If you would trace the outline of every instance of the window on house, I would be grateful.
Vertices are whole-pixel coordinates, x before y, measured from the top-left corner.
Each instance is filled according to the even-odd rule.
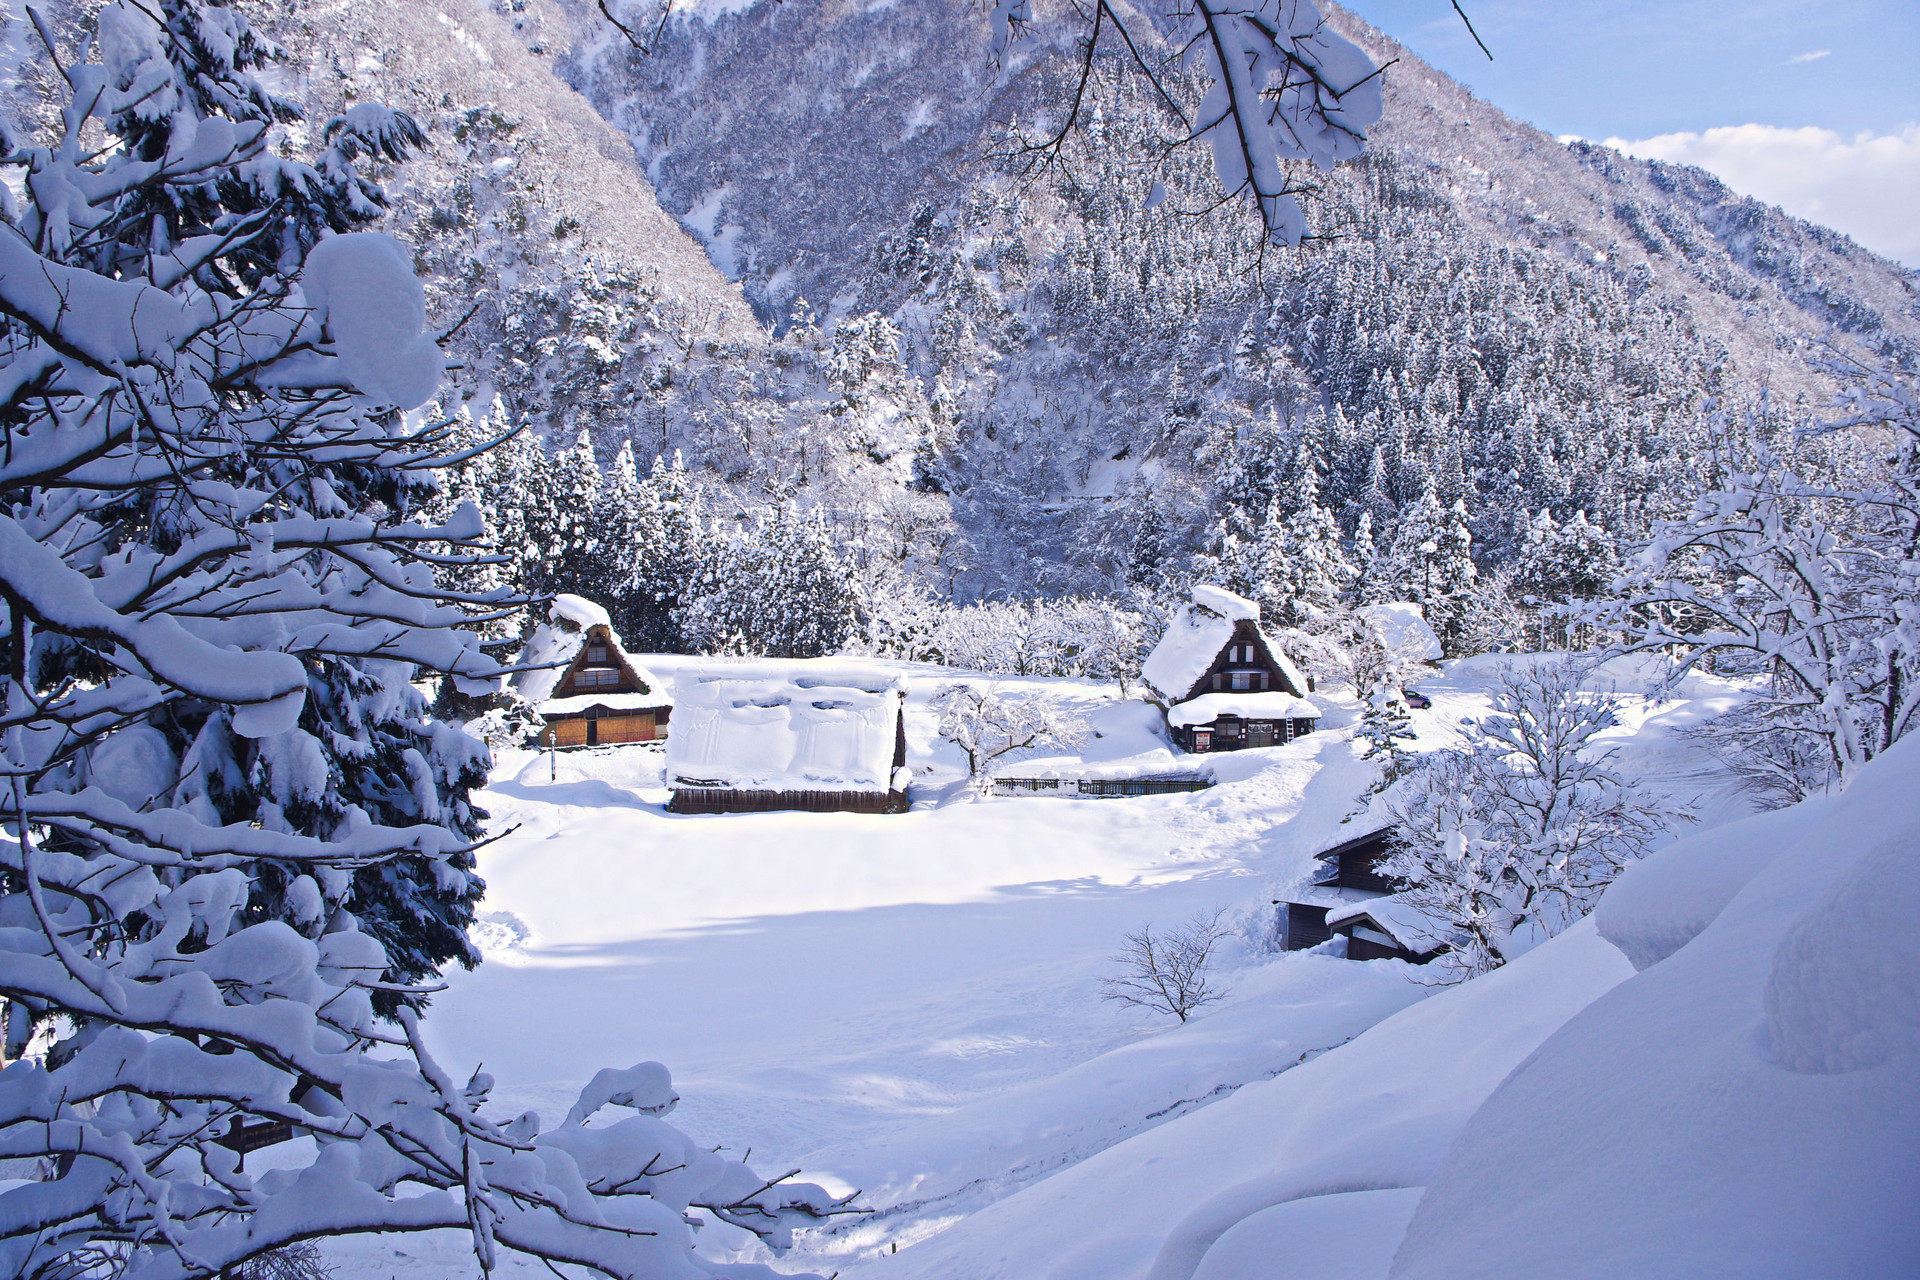
[[[595,663],[604,663],[607,659],[607,648],[603,645],[594,644],[588,647],[587,654],[587,661]]]
[[[619,674],[615,669],[605,668],[601,669],[583,669],[575,673],[574,683],[576,688],[587,689],[615,687],[619,682]]]
[[[1250,672],[1232,672],[1231,677],[1231,688],[1235,691],[1250,691],[1253,687],[1253,678],[1256,673]]]
[[[1222,676],[1218,673],[1214,673],[1211,678],[1211,688],[1219,691],[1222,687]]]

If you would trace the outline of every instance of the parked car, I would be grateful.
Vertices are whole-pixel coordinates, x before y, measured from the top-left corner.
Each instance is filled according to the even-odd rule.
[[[1420,709],[1427,709],[1431,707],[1431,699],[1427,696],[1415,689],[1404,689],[1402,693],[1403,699],[1409,708]]]

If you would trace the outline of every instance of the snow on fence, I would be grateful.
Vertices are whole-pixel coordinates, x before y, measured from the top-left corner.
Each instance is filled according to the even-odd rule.
[[[1179,766],[1171,752],[1161,749],[1117,760],[1093,762],[1070,756],[1039,758],[1019,762],[992,778],[992,792],[1000,796],[1033,796],[1062,798],[1095,797],[1108,798],[1192,792],[1210,788],[1217,782],[1211,770]]]

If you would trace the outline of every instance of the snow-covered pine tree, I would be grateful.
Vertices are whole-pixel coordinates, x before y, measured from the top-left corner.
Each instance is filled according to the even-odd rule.
[[[687,648],[679,613],[696,588],[696,579],[707,562],[710,537],[700,495],[678,453],[670,459],[655,458],[648,474],[641,483],[632,543],[634,559],[625,596],[618,604],[618,613],[625,623],[621,633],[633,650],[649,652],[682,652]]]
[[[1339,526],[1330,512],[1320,504],[1320,477],[1309,462],[1302,463],[1292,513],[1282,520],[1269,520],[1263,544],[1263,613],[1282,626],[1312,629],[1336,612],[1357,574],[1343,551]]]
[[[628,636],[632,611],[629,605],[634,574],[640,557],[642,540],[646,535],[646,497],[638,472],[631,440],[624,440],[600,484],[595,507],[588,523],[588,537],[568,576],[566,590],[599,603],[610,611],[616,629],[623,637]]]
[[[1428,478],[1421,497],[1403,511],[1388,560],[1393,581],[1379,588],[1419,603],[1429,624],[1451,653],[1458,645],[1467,592],[1477,575],[1471,555],[1471,532],[1464,502],[1458,499],[1450,508],[1442,506],[1434,479]]]
[[[389,118],[372,108],[331,126],[320,169],[276,154],[260,106],[272,98],[233,60],[258,49],[235,11],[161,0],[154,16],[126,2],[101,11],[100,39],[62,62],[70,102],[52,146],[0,136],[5,162],[33,173],[16,220],[0,227],[0,603],[0,993],[7,1005],[0,1157],[47,1162],[49,1177],[0,1187],[0,1275],[212,1278],[279,1247],[331,1234],[445,1228],[470,1232],[483,1270],[503,1247],[633,1280],[699,1276],[684,1215],[690,1204],[775,1238],[837,1205],[819,1189],[771,1185],[647,1117],[585,1135],[586,1119],[613,1104],[661,1115],[675,1100],[663,1068],[601,1073],[560,1126],[483,1117],[490,1080],[456,1086],[421,1043],[417,988],[392,978],[445,957],[476,886],[468,870],[477,747],[453,729],[426,721],[409,677],[422,669],[481,685],[499,672],[462,624],[503,597],[449,598],[433,572],[483,531],[471,507],[441,527],[414,520],[445,436],[402,415],[431,398],[444,369],[406,249],[375,232],[333,235],[296,200],[250,204],[259,190],[363,194],[348,141]],[[285,1122],[321,1139],[310,1161],[248,1178],[223,1140],[237,1122]],[[171,114],[159,157],[113,145],[116,122],[150,122]],[[205,232],[175,240],[158,213],[165,185]],[[387,928],[410,931],[392,955],[379,940]]]
[[[750,525],[712,538],[677,616],[684,638],[695,651],[789,658],[817,657],[834,653],[861,633],[858,593],[852,571],[840,555],[831,532],[819,510],[803,512],[790,503],[758,515]]]

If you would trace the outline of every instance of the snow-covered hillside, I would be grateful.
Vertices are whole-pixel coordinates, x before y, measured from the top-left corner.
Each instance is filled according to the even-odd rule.
[[[929,1276],[1043,1275],[1058,1251],[1092,1243],[1091,1226],[1039,1241],[988,1227],[1019,1205],[1073,1201],[1087,1222],[1111,1214],[1090,1191],[1123,1167],[1157,1187],[1161,1158],[1208,1171],[1193,1196],[1163,1198],[1164,1227],[1268,1158],[1273,1138],[1255,1089],[1327,1089],[1329,1052],[1431,993],[1409,966],[1272,950],[1272,902],[1307,879],[1313,853],[1353,832],[1340,824],[1370,776],[1346,729],[1357,708],[1323,692],[1328,727],[1292,745],[1213,757],[1221,784],[1207,792],[1120,800],[974,799],[954,748],[934,741],[927,699],[952,673],[906,665],[914,810],[903,816],[785,814],[679,817],[666,813],[657,747],[503,756],[483,800],[504,836],[480,855],[489,889],[481,935],[488,961],[436,999],[428,1033],[455,1070],[480,1062],[514,1086],[498,1105],[558,1114],[595,1068],[653,1059],[669,1064],[684,1100],[674,1116],[689,1132],[851,1191],[877,1212],[803,1245],[789,1264],[830,1271],[873,1256]],[[1101,1000],[1100,980],[1127,929],[1223,907],[1238,930],[1221,963],[1228,996],[1181,1027]],[[1618,742],[1634,769],[1701,805],[1707,823],[1743,811],[1675,731],[1728,700],[1728,690],[1702,681],[1682,703],[1630,702]],[[1532,979],[1521,968],[1470,987],[1476,1007],[1502,1008],[1515,984],[1548,983],[1533,1021],[1496,1033],[1448,1071],[1458,1121],[1539,1038],[1605,985],[1589,974]],[[1153,716],[1106,684],[1006,679],[1005,691],[1069,698],[1094,717],[1090,758],[1119,758],[1155,744]],[[1435,705],[1415,715],[1423,746],[1444,745],[1483,708],[1495,659],[1454,663],[1422,685]],[[341,1246],[348,1274],[427,1274],[458,1263],[464,1241]],[[1126,1233],[1100,1229],[1101,1248],[1073,1275],[1116,1275],[1129,1238],[1159,1220],[1144,1211]],[[1428,1077],[1394,1059],[1371,1068],[1379,1090],[1399,1092]],[[754,1257],[744,1234],[710,1226],[705,1248]],[[1362,1113],[1343,1103],[1313,1133],[1341,1133]],[[978,1241],[997,1240],[1007,1269],[996,1272]],[[646,658],[669,681],[687,659]],[[1471,1025],[1449,1014],[1450,1034],[1478,1043]]]

